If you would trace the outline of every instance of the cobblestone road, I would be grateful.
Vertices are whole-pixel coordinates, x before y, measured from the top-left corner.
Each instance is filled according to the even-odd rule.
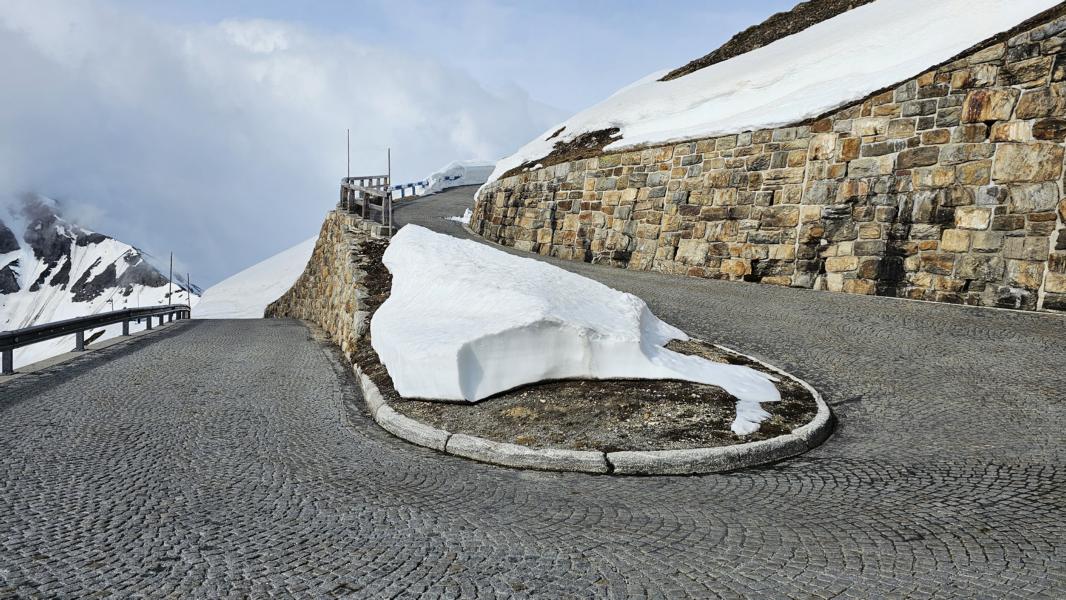
[[[100,595],[444,597],[1048,597],[1066,596],[1066,481],[1062,399],[1066,384],[1066,320],[1056,317],[657,276],[563,262],[566,267],[643,296],[659,315],[701,337],[725,343],[783,365],[819,386],[841,420],[827,444],[801,457],[765,468],[703,477],[626,478],[513,471],[446,456],[398,441],[369,422],[347,373],[328,346],[295,321],[190,321],[127,346],[106,349],[0,388],[0,596],[78,597]],[[461,190],[406,208],[397,216],[457,233],[462,230],[438,217],[460,213],[471,191]]]

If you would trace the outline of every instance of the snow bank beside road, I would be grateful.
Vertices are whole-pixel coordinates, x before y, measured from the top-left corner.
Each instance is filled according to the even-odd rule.
[[[545,263],[511,255],[475,242],[447,236],[410,224],[396,233],[382,260],[393,276],[391,296],[376,312],[371,322],[372,344],[402,397],[475,401],[512,388],[546,379],[591,378],[679,379],[719,386],[737,398],[737,417],[731,428],[738,434],[752,433],[768,415],[758,403],[781,400],[777,389],[767,377],[747,367],[723,364],[666,350],[663,346],[672,339],[688,339],[684,333],[656,318],[641,299]]]
[[[426,179],[427,185],[421,195],[426,195],[438,192],[448,188],[469,185],[480,185],[485,183],[495,168],[495,162],[473,160],[454,161],[430,175]]]
[[[312,254],[317,240],[317,235],[238,273],[207,289],[193,312],[193,318],[215,319],[240,319],[263,318],[266,307],[289,290],[303,272]]]
[[[495,180],[507,171],[550,154],[555,143],[570,141],[582,134],[617,127],[622,138],[606,146],[608,150],[782,126],[814,117],[909,78],[1057,4],[1057,0],[877,0],[747,53],[666,82],[658,81],[667,71],[653,73],[552,128],[497,165],[490,179]],[[547,139],[561,127],[566,127],[558,137]]]

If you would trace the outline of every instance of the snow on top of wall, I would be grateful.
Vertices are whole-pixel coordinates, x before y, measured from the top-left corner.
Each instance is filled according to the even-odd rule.
[[[496,165],[490,182],[510,170],[550,154],[555,143],[569,141],[584,133],[619,127],[621,138],[605,147],[609,151],[640,145],[700,138],[791,124],[815,117],[911,77],[1057,4],[1057,0],[879,0],[846,12],[763,47],[670,81],[658,81],[667,71],[654,72],[548,131]],[[549,140],[549,135],[565,126],[561,135]]]
[[[315,236],[242,271],[207,289],[193,312],[193,318],[214,319],[240,319],[263,318],[266,307],[288,291],[303,272],[311,256],[317,241]]]
[[[640,298],[543,262],[514,256],[471,240],[462,240],[408,224],[394,236],[382,260],[393,276],[391,295],[372,316],[371,343],[391,376],[397,392],[406,397],[475,402],[502,391],[542,380],[568,378],[599,378],[678,379],[719,386],[738,398],[734,433],[751,434],[768,415],[758,403],[780,400],[780,394],[767,376],[746,367],[718,363],[668,350],[663,346],[672,339],[688,339],[682,331],[659,320]]]

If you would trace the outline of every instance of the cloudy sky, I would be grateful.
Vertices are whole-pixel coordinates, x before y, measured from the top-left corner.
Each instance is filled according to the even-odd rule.
[[[344,130],[351,127],[353,172],[383,171],[386,146],[392,146],[394,180],[416,180],[453,159],[498,159],[573,113],[652,71],[678,66],[717,47],[733,33],[795,3],[791,0],[764,0],[740,3],[729,0],[413,1],[283,0],[2,0],[0,16],[0,201],[31,191],[59,199],[73,220],[162,256],[173,249],[181,270],[191,270],[195,282],[208,285],[315,234],[325,211],[333,206],[345,167]]]

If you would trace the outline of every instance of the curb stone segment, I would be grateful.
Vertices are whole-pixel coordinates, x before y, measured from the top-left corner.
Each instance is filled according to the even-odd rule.
[[[609,471],[603,452],[556,449],[537,449],[519,445],[494,441],[483,438],[461,434],[453,434],[447,442],[446,451],[451,454],[484,462],[511,467],[558,471],[570,471],[605,474]]]
[[[808,448],[803,440],[792,433],[762,441],[719,447],[653,451],[623,451],[607,453],[607,459],[614,467],[614,473],[625,475],[683,475],[713,473],[749,467],[776,461],[805,452]]]
[[[694,475],[728,471],[770,463],[801,454],[825,441],[832,431],[833,419],[829,408],[818,391],[806,382],[779,368],[725,346],[714,344],[719,349],[757,362],[781,376],[794,380],[810,391],[818,407],[817,413],[812,420],[788,434],[767,440],[719,447],[650,451],[622,451],[608,453],[559,449],[539,449],[441,430],[402,415],[388,406],[378,388],[358,366],[353,364],[367,407],[375,421],[384,429],[397,437],[414,444],[476,461],[516,468],[626,475]]]
[[[383,405],[375,412],[375,420],[381,427],[400,438],[422,446],[445,452],[450,433],[409,418],[397,412],[387,405]]]

